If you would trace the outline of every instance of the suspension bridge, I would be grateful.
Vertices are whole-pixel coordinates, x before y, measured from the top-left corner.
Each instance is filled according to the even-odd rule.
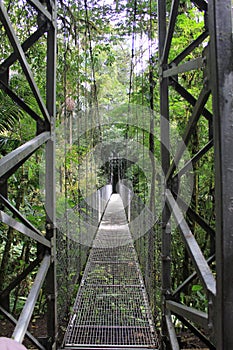
[[[0,23],[7,44],[0,63],[0,86],[4,96],[26,114],[34,125],[34,135],[26,142],[3,153],[0,162],[0,220],[3,227],[28,239],[34,248],[34,257],[22,271],[18,265],[8,283],[0,286],[0,311],[3,317],[13,325],[14,331],[9,335],[19,347],[27,339],[26,346],[41,350],[68,349],[184,349],[179,330],[185,330],[194,336],[195,347],[222,350],[231,350],[233,345],[233,291],[232,268],[233,246],[233,186],[232,179],[233,159],[232,155],[233,77],[232,0],[194,0],[190,2],[197,17],[201,14],[203,19],[201,31],[190,36],[182,49],[170,58],[179,34],[178,19],[181,13],[190,16],[184,1],[159,1],[156,5],[159,63],[155,69],[152,39],[152,2],[149,0],[149,71],[147,75],[149,89],[148,108],[131,104],[134,71],[136,24],[139,3],[135,0],[133,10],[132,54],[129,72],[129,104],[102,109],[98,105],[96,80],[91,33],[90,9],[87,0],[83,5],[85,29],[92,71],[94,108],[73,113],[73,102],[67,98],[67,56],[72,47],[64,33],[65,59],[65,101],[63,111],[67,117],[58,128],[56,122],[56,91],[58,23],[66,23],[66,17],[57,18],[57,2],[53,0],[25,0],[21,15],[33,19],[30,31],[25,30],[25,40],[20,42],[11,7],[17,6],[22,9],[21,3],[0,1]],[[20,198],[20,185],[14,198],[10,185],[19,170],[44,148],[45,154],[42,187],[45,211],[44,225],[45,232],[36,226],[35,220],[27,218],[27,210],[23,211],[17,204]],[[46,49],[44,95],[39,91],[28,57],[36,53],[32,50],[42,39]],[[12,292],[20,286],[33,271],[34,275],[28,295],[17,319],[12,309],[11,300]],[[41,294],[45,295],[46,333],[38,336],[33,333],[31,320]],[[35,101],[35,108],[28,103],[10,83],[14,71],[12,67],[19,67]],[[197,188],[197,176],[203,175],[207,157],[211,158],[211,164],[214,174],[211,184],[206,181],[211,190],[202,199],[203,212],[198,203],[200,192]],[[177,122],[172,121],[173,93],[176,99],[184,101],[182,116],[189,115],[181,140],[177,136]],[[74,182],[81,186],[76,190],[75,205],[69,206],[67,187],[68,180],[75,187]],[[155,70],[158,78],[160,110],[155,114]],[[198,82],[194,94],[184,83],[189,72],[197,72],[198,79],[189,76],[191,85]],[[204,306],[194,302],[191,293],[198,291]],[[183,272],[183,281],[176,280],[175,276],[180,268]],[[197,226],[205,238],[204,246],[198,238]],[[207,212],[209,205],[214,210],[210,219]],[[6,248],[10,236],[2,238]],[[135,166],[133,175],[129,176],[131,166]],[[188,146],[192,149],[191,156],[186,153]],[[198,138],[203,140],[197,145]]]

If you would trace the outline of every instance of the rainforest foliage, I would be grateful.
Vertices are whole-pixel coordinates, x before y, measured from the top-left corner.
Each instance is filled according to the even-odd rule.
[[[58,158],[63,158],[62,163],[58,162],[58,210],[64,206],[76,207],[85,195],[80,189],[93,185],[99,188],[109,181],[109,169],[103,165],[97,169],[93,165],[90,151],[101,141],[116,144],[115,152],[118,152],[119,140],[137,141],[142,144],[146,152],[152,151],[160,162],[159,128],[159,79],[157,1],[151,0],[114,0],[110,1],[74,0],[58,0],[57,73],[56,126],[59,131],[65,127],[68,136],[63,145],[64,149],[58,149]],[[39,150],[8,180],[8,198],[40,231],[45,232],[45,216],[41,178],[43,159],[43,150]],[[94,110],[96,118],[102,109],[106,110],[128,105],[142,106],[154,111],[152,128],[156,130],[152,141],[151,130],[144,131],[139,125],[116,124],[112,125],[107,124],[89,130],[78,140],[72,140],[73,120],[82,114],[88,116],[89,110]],[[38,248],[29,240],[1,223],[0,228],[0,289],[4,289],[14,277],[21,273],[36,256]],[[0,89],[0,153],[2,157],[31,138],[36,134],[36,123],[7,96],[4,91]],[[211,150],[195,166],[192,173],[193,179],[193,193],[190,206],[201,215],[210,225],[214,225],[214,182],[213,155]],[[178,18],[169,59],[170,61],[204,31],[204,15],[189,1],[181,1]],[[20,42],[24,42],[28,36],[34,32],[40,21],[32,7],[26,1],[5,0],[4,2]],[[26,56],[43,99],[46,93],[46,72],[45,68],[46,56],[46,34],[26,52]],[[177,146],[177,134],[182,135],[191,113],[191,108],[175,91],[171,90],[170,99],[171,136],[173,140],[172,154]],[[151,204],[151,209],[156,211],[156,203],[160,201],[161,192],[158,188],[161,179],[153,178],[154,192],[158,198],[153,203],[148,190],[148,181],[140,167],[134,165],[126,167],[124,175],[131,183],[135,192],[141,200]],[[192,271],[178,233],[175,229],[172,236],[173,244],[173,286],[178,286]],[[9,73],[9,85],[31,108],[39,113],[38,107],[29,87],[20,65],[16,62],[11,67]],[[202,117],[193,134],[193,141],[188,145],[189,157],[193,156],[208,142],[209,128],[208,121]],[[202,89],[203,79],[203,70],[198,70],[183,74],[180,78],[180,82],[196,99]],[[10,299],[10,307],[14,314],[18,314],[32,284],[33,275],[12,291]],[[198,279],[187,295],[181,296],[190,304],[205,310],[206,300]],[[207,257],[213,249],[205,232],[189,217],[189,224]],[[0,24],[1,42],[1,63],[13,52],[3,26]],[[205,44],[186,57],[186,61],[202,56]],[[85,181],[76,174],[85,159],[87,172]],[[42,292],[37,310],[39,314],[44,302]],[[159,266],[157,266],[156,281],[159,287],[160,279]],[[159,254],[160,242],[156,241],[156,248]],[[208,107],[211,111],[211,100]]]

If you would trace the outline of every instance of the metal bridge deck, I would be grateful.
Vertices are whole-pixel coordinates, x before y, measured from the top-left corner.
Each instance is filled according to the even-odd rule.
[[[65,335],[63,347],[67,349],[157,349],[157,339],[151,316],[147,297],[135,250],[133,244],[121,198],[118,194],[113,194],[108,204],[99,227],[84,273],[74,306],[74,310],[69,322],[67,330]]]

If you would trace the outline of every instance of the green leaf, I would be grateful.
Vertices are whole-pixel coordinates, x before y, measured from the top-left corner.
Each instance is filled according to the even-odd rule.
[[[193,285],[192,287],[192,291],[200,291],[204,288],[200,285]]]

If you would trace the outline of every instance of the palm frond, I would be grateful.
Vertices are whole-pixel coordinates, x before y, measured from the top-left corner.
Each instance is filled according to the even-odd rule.
[[[21,117],[22,113],[20,113],[20,110],[16,104],[7,96],[1,91],[0,92],[0,131],[1,133],[12,129],[16,122],[19,121],[20,117]]]
[[[13,149],[17,148],[20,144],[20,140],[16,139],[12,139],[8,137],[2,136],[0,134],[0,154],[3,156],[7,154],[7,153]]]
[[[4,91],[0,90],[0,133],[7,131],[13,131],[17,122],[24,117],[25,113],[8,95],[6,95]],[[11,79],[10,84],[13,91],[17,91],[17,95],[23,99],[25,103],[38,113],[38,106],[34,97],[24,77],[20,75],[14,75]]]

